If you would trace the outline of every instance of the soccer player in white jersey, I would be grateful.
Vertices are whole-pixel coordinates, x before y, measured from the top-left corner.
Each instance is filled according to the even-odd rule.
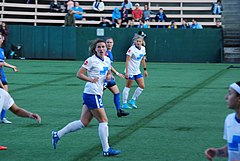
[[[147,77],[148,75],[145,58],[146,54],[146,50],[143,44],[145,44],[143,37],[139,35],[135,35],[133,39],[133,44],[128,50],[126,54],[126,66],[125,71],[126,85],[124,89],[123,90],[123,95],[122,100],[123,98],[123,103],[122,108],[128,109],[137,108],[137,106],[135,103],[135,101],[139,96],[142,92],[145,86],[143,76],[141,73],[140,66],[141,62],[144,70],[144,76]],[[131,100],[128,101],[128,97],[130,89],[134,80],[137,82],[138,86],[133,95],[131,99]],[[127,105],[129,104],[130,106]]]
[[[38,121],[39,124],[41,121],[41,119],[39,115],[38,114],[34,114],[25,110],[22,108],[18,107],[15,103],[13,99],[8,92],[3,89],[3,85],[0,79],[0,112],[3,108],[4,110],[8,110],[8,109],[16,115],[22,117],[26,117],[30,118],[35,119]],[[0,146],[0,150],[7,150],[7,147],[3,146]]]
[[[77,73],[77,77],[82,80],[87,82],[84,89],[83,96],[83,101],[84,101],[82,109],[82,113],[80,119],[72,122],[68,124],[60,130],[52,132],[52,144],[54,149],[56,149],[56,146],[59,139],[67,133],[74,132],[88,126],[94,116],[98,120],[99,124],[98,131],[99,135],[102,145],[103,152],[103,156],[108,156],[117,155],[121,152],[119,150],[115,150],[109,147],[108,138],[109,129],[108,128],[108,119],[105,112],[103,105],[102,98],[104,83],[105,80],[110,80],[111,76],[111,62],[109,58],[105,56],[106,50],[106,44],[104,40],[98,39],[93,41],[90,47],[90,53],[93,55],[87,59]]]
[[[228,161],[240,161],[240,80],[239,82],[233,83],[229,86],[228,92],[226,96],[225,97],[227,105],[228,108],[234,110],[234,113],[228,114],[228,115],[225,120],[224,127],[224,134],[223,138],[227,141],[226,145],[220,148],[208,148],[205,152],[205,154],[208,160],[212,161],[214,157],[228,157]]]

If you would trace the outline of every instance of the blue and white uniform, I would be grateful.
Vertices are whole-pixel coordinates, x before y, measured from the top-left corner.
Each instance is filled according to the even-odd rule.
[[[240,160],[240,120],[236,118],[236,113],[231,113],[226,117],[224,127],[224,136],[223,138],[227,141],[228,147],[228,160],[231,161],[236,160]]]
[[[7,80],[4,72],[4,68],[0,66],[0,78],[3,84],[3,85],[7,85]],[[5,62],[5,58],[4,51],[1,47],[0,49],[0,62]]]
[[[128,69],[129,79],[134,79],[143,77],[140,70],[140,65],[142,60],[146,54],[146,50],[144,46],[140,46],[142,47],[140,49],[134,45],[130,47],[126,54],[127,55],[131,57],[131,58],[128,65]],[[126,74],[126,70],[125,68],[125,72]]]
[[[109,58],[105,56],[104,55],[104,59],[102,59],[99,57],[95,55],[93,55],[86,60],[82,66],[84,68],[87,70],[87,75],[92,78],[99,78],[99,79],[96,83],[88,82],[86,84],[84,89],[83,96],[84,104],[86,104],[90,109],[97,108],[102,108],[103,106],[101,98],[103,93],[103,90],[104,82],[106,79],[107,72],[111,69],[111,62]]]
[[[3,108],[3,110],[8,110],[14,103],[14,101],[11,96],[10,96],[8,92],[7,92],[1,88],[0,89],[0,112]]]

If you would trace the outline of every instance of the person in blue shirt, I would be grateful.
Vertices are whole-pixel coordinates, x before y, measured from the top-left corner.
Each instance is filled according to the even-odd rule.
[[[85,17],[84,19],[82,15],[83,13],[83,9],[80,7],[78,2],[75,2],[75,6],[73,8],[72,6],[73,13],[74,11],[74,16],[76,20],[85,20]]]
[[[112,13],[112,24],[114,25],[115,24],[119,24],[121,27],[121,14],[120,10],[116,7],[115,7]]]
[[[190,26],[191,29],[203,29],[202,25],[198,23],[195,19],[192,19],[192,24]]]
[[[221,2],[221,0],[217,0],[217,2],[214,2],[212,6],[212,14],[217,15],[221,15],[223,10],[222,0]]]
[[[160,8],[158,13],[156,14],[155,19],[156,22],[166,22],[167,17],[165,13],[164,12],[163,8]],[[158,24],[157,28],[161,27],[159,25]],[[164,24],[163,27],[164,28],[165,28]]]
[[[111,81],[106,81],[104,85],[104,89],[108,88],[114,95],[114,102],[117,112],[117,116],[120,117],[129,115],[130,114],[126,112],[121,109],[120,96],[119,88],[118,87],[113,76],[112,77],[110,80]],[[113,38],[107,38],[106,40],[106,44],[107,50],[105,55],[110,58],[112,64],[114,59],[113,58],[112,50],[114,43]],[[116,69],[111,66],[111,71],[121,78],[123,79],[124,77],[124,75],[116,71]]]
[[[7,81],[3,67],[7,67],[12,69],[15,71],[13,72],[18,72],[18,71],[17,67],[7,63],[6,61],[5,63],[5,56],[4,51],[1,47],[3,42],[3,37],[4,36],[0,35],[0,64],[1,62],[0,69],[0,79],[3,85],[4,90],[8,91],[8,85]],[[1,112],[0,122],[8,124],[9,124],[13,123],[9,121],[6,119],[6,114],[7,110],[2,109],[0,112]]]

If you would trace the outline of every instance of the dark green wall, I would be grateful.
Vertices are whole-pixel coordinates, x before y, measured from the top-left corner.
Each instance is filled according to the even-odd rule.
[[[114,28],[110,28],[104,29],[104,36],[97,36],[97,28],[84,28],[65,27],[43,26],[10,26],[10,31],[9,40],[14,44],[22,44],[23,46],[22,52],[24,57],[28,58],[45,59],[68,59],[85,60],[89,55],[88,51],[89,45],[89,41],[98,37],[100,38],[113,37],[115,41],[115,45],[113,51],[115,61],[124,61],[126,50],[130,47],[134,33],[140,30],[136,28],[129,28],[131,29],[122,28],[118,29]],[[156,29],[153,28],[149,29],[142,29],[147,35],[146,41],[147,57],[148,61],[159,62],[221,62],[222,37],[222,31],[218,29],[210,29],[196,30],[186,29],[188,30],[180,29]]]

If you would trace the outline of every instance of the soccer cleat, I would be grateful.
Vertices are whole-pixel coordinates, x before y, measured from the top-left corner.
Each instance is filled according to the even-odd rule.
[[[7,124],[11,124],[13,123],[9,121],[5,118],[4,118],[0,121],[3,123]]]
[[[112,156],[117,155],[122,151],[118,150],[114,150],[111,148],[109,148],[108,151],[104,152],[103,151],[103,156]]]
[[[121,109],[117,111],[117,116],[120,117],[129,115],[129,113],[124,111]]]
[[[7,150],[7,147],[3,146],[0,146],[0,150]]]
[[[60,140],[58,136],[58,135],[57,131],[52,131],[52,145],[55,150],[57,145],[58,140]]]
[[[136,109],[137,109],[137,107],[135,103],[135,100],[131,99],[128,103],[129,105]]]
[[[122,108],[125,109],[132,109],[132,107],[128,106],[128,104],[127,103],[123,103]]]

